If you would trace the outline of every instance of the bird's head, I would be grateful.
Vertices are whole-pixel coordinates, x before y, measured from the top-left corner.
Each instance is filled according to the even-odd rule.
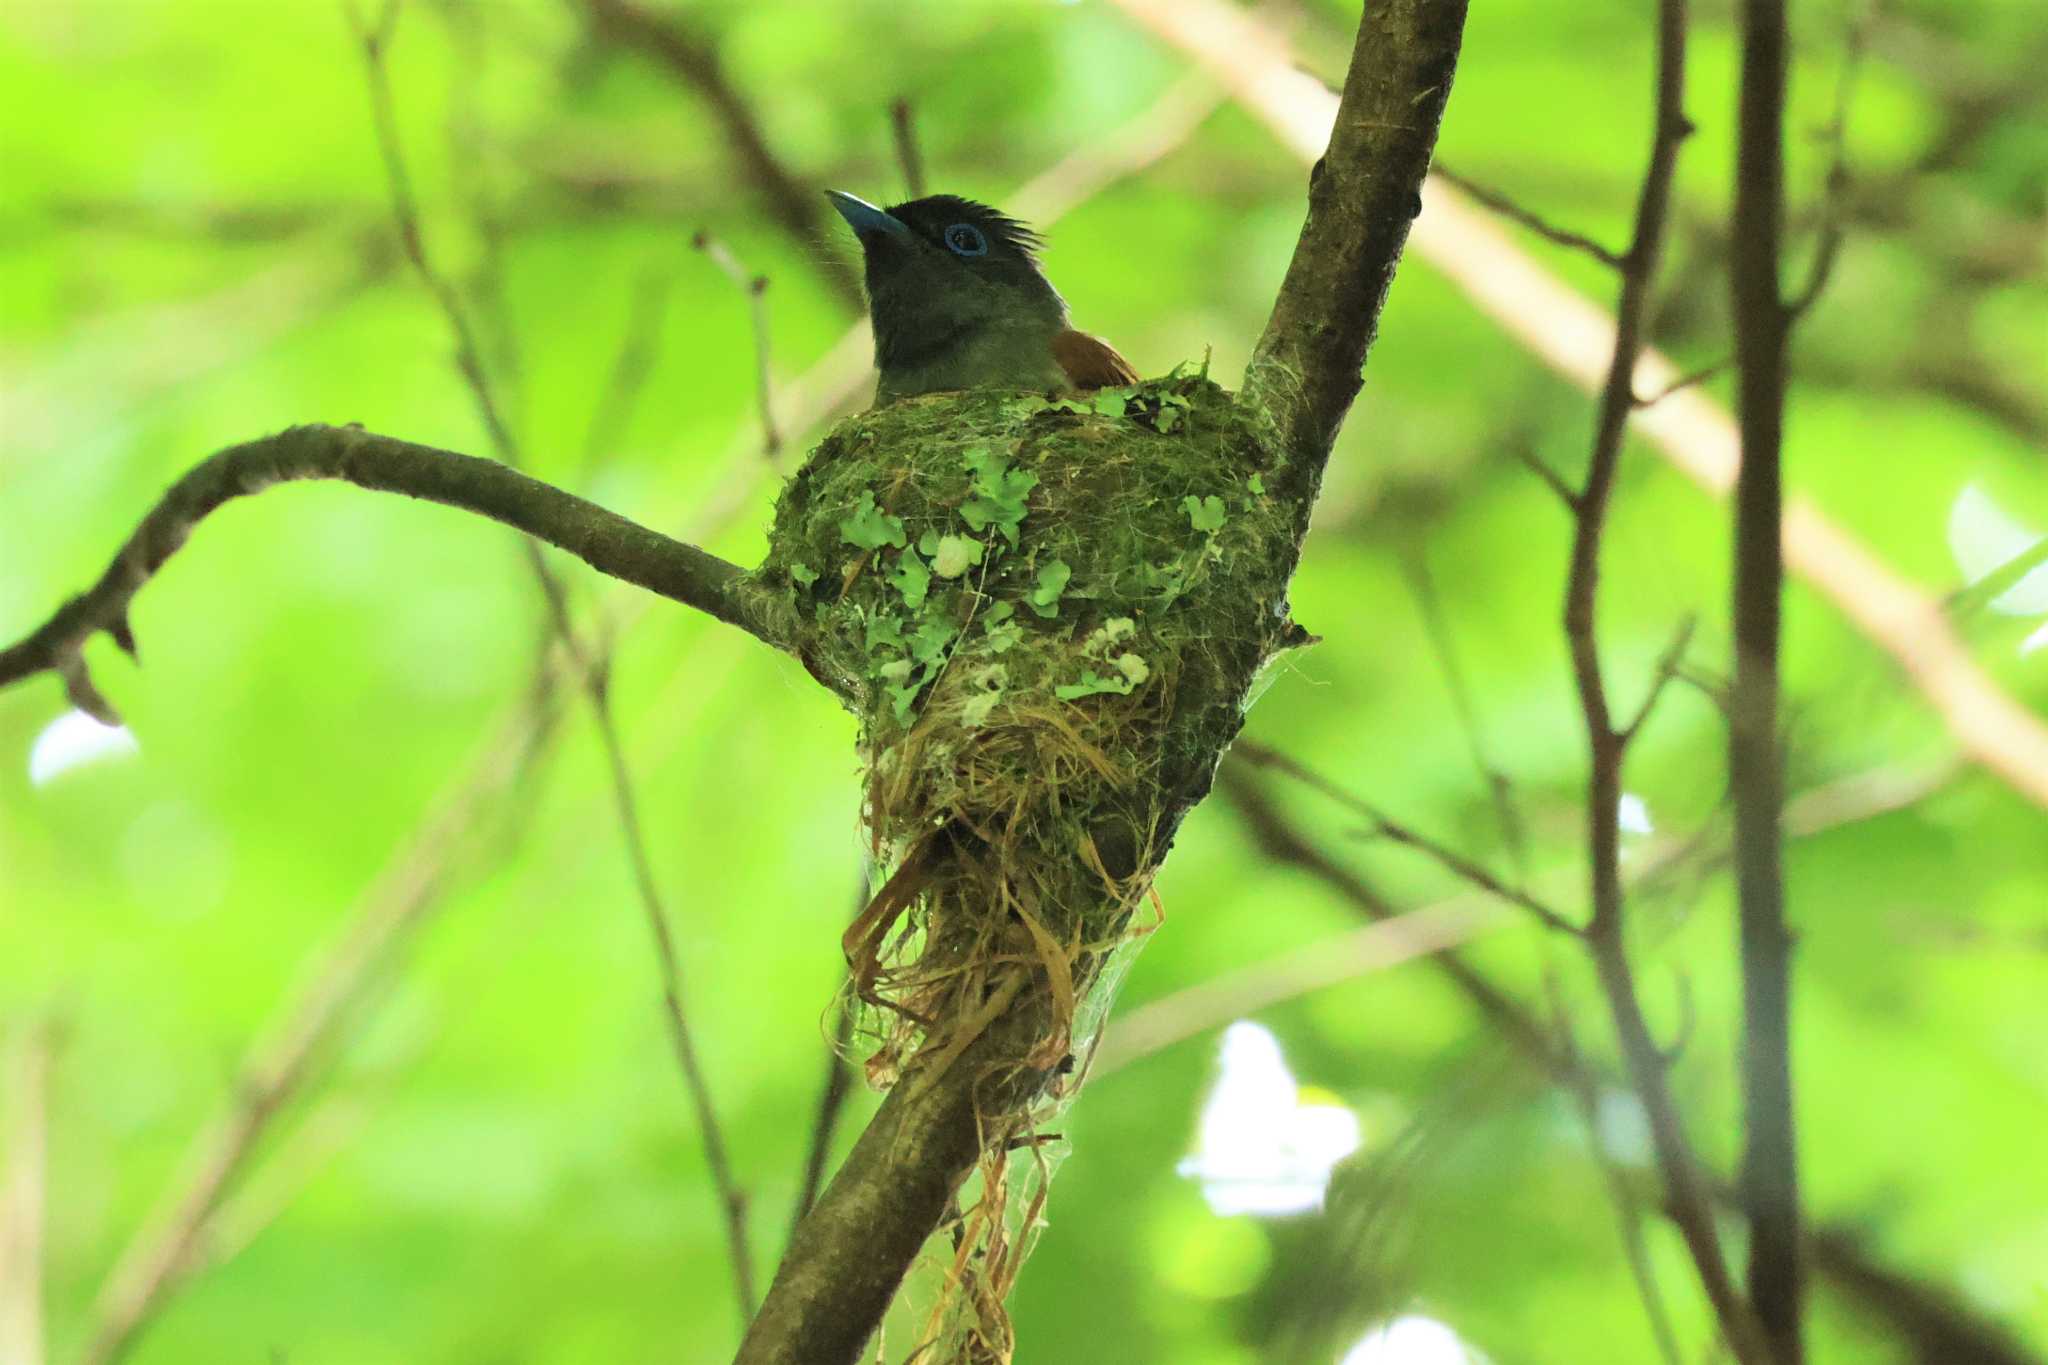
[[[1066,305],[1041,270],[1037,259],[1038,237],[1023,224],[986,205],[954,195],[933,195],[882,209],[847,193],[832,191],[827,195],[861,242],[879,365],[884,375],[928,364],[936,355],[958,351],[992,335],[1033,337],[1042,358],[1051,337],[1066,327]]]

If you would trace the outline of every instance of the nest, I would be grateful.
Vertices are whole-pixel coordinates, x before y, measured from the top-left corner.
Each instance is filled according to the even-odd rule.
[[[1002,1230],[1002,1162],[1085,1069],[1085,1021],[1113,952],[1129,939],[1181,817],[1207,790],[1217,759],[1236,733],[1256,673],[1278,650],[1307,638],[1286,617],[1285,590],[1298,538],[1291,507],[1265,490],[1272,450],[1229,395],[1200,376],[1178,376],[1078,399],[983,391],[906,399],[847,420],[821,443],[781,496],[760,588],[786,597],[804,627],[803,660],[860,717],[868,831],[886,879],[844,938],[854,989],[876,1027],[869,1077],[884,1086],[907,1072],[938,1073],[998,1024],[1016,1041],[976,1094],[984,1138],[981,1196],[950,1279],[966,1339],[948,1358],[1007,1359],[1000,1301],[1021,1250]]]

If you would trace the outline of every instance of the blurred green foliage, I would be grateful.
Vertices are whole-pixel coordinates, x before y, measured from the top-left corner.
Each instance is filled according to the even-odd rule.
[[[26,757],[64,703],[48,679],[0,694],[0,1021],[56,1020],[46,1276],[52,1361],[74,1359],[105,1272],[231,1091],[240,1053],[526,697],[546,618],[507,533],[445,510],[322,485],[274,491],[213,518],[138,604],[139,672],[100,641],[92,656],[141,749],[32,785]],[[659,1015],[653,963],[588,714],[564,694],[558,733],[466,822],[428,916],[233,1200],[220,1253],[150,1327],[136,1362],[720,1360],[736,1337],[721,1225]],[[166,482],[212,449],[298,421],[351,421],[420,441],[486,452],[438,314],[397,257],[361,64],[334,5],[21,0],[0,10],[0,626],[10,638],[89,580]],[[1015,1303],[1024,1359],[1213,1365],[1287,1358],[1309,1313],[1432,1315],[1498,1362],[1651,1360],[1653,1346],[1584,1129],[1569,1101],[1520,1071],[1463,997],[1417,962],[1261,1011],[1299,1074],[1363,1116],[1362,1171],[1406,1141],[1422,1153],[1364,1194],[1374,1218],[1219,1219],[1177,1173],[1213,1066],[1213,1029],[1092,1085],[1066,1125],[1075,1146]],[[414,0],[389,58],[430,249],[481,309],[494,373],[536,471],[664,528],[684,526],[759,454],[747,298],[689,243],[707,229],[767,277],[777,371],[807,366],[853,319],[818,267],[852,245],[781,232],[699,96],[550,0]],[[1532,879],[1578,905],[1583,746],[1558,625],[1568,521],[1517,455],[1576,470],[1591,438],[1591,408],[1414,261],[1400,275],[1296,585],[1295,615],[1325,639],[1280,667],[1248,731],[1499,869],[1516,865],[1473,751],[1511,780]],[[1898,808],[1796,838],[1788,865],[1799,942],[1796,1063],[1810,1210],[1882,1261],[2048,1349],[2047,843],[2042,812],[1981,771],[1960,769]],[[1898,569],[1939,592],[1958,587],[1948,510],[1975,483],[2018,522],[2046,529],[2041,8],[2008,0],[1911,0],[1882,8],[1850,111],[1849,246],[1798,343],[1788,477]],[[684,960],[689,1010],[770,1269],[813,1125],[844,928],[862,869],[851,724],[792,662],[661,603],[619,638],[614,694]],[[886,106],[907,95],[934,186],[991,200],[1150,106],[1183,64],[1102,4],[920,3],[691,5],[776,150],[808,185],[899,198]],[[1240,371],[1300,224],[1304,175],[1245,115],[1225,107],[1178,149],[1059,222],[1046,261],[1077,315],[1153,375],[1212,351],[1224,383]],[[1476,5],[1440,151],[1444,162],[1608,243],[1622,241],[1649,137],[1644,6]],[[1324,886],[1264,858],[1221,798],[1188,822],[1160,887],[1170,915],[1127,981],[1135,1005],[1353,927],[1356,914]],[[1725,668],[1726,514],[1647,452],[1631,448],[1609,543],[1602,628],[1622,698],[1637,694],[1678,618],[1698,611],[1700,672]],[[1942,768],[1953,746],[1891,658],[1794,584],[1786,656],[1794,790]],[[1736,1150],[1731,891],[1709,857],[1636,900],[1640,973],[1659,1028],[1697,1019],[1675,1074],[1696,1139],[1722,1171]],[[1683,367],[1726,350],[1724,255],[1735,59],[1726,6],[1701,5],[1675,236],[1655,333]],[[1722,839],[1722,727],[1702,690],[1675,690],[1627,773],[1658,839]],[[1848,11],[1798,5],[1789,171],[1795,269],[1811,241]],[[1403,908],[1455,894],[1456,884],[1303,792],[1273,791],[1312,839]],[[1593,1055],[1609,1044],[1578,956],[1514,920],[1469,951],[1539,1012],[1551,977]],[[2025,706],[2048,710],[2048,652],[2020,653],[2039,620],[1980,612],[1958,623],[1984,667]],[[1907,1359],[1869,1309],[1820,1283],[1812,1336],[1819,1364]],[[1703,1342],[1707,1320],[1677,1237],[1653,1220],[1647,1250],[1684,1341]],[[1295,6],[1304,64],[1340,74],[1356,6]],[[760,551],[772,477],[710,548],[747,563]],[[639,606],[569,567],[578,612],[620,622]],[[629,341],[647,373],[628,412],[605,396]],[[1538,242],[1541,257],[1605,302],[1600,266]],[[1462,723],[1445,642],[1477,726]]]

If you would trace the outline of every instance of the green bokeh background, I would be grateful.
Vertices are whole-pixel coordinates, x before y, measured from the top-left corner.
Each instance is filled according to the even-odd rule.
[[[138,601],[139,671],[101,640],[90,656],[141,750],[31,786],[26,755],[65,703],[49,679],[0,694],[0,1024],[55,1021],[46,1291],[51,1361],[74,1359],[105,1272],[231,1089],[242,1052],[526,697],[545,617],[508,533],[449,511],[339,487],[295,486],[222,511]],[[737,1339],[722,1229],[659,1012],[654,967],[589,716],[565,696],[557,737],[465,821],[430,916],[261,1153],[224,1251],[151,1326],[136,1362],[717,1361]],[[396,256],[362,68],[340,9],[314,0],[14,0],[0,9],[0,635],[14,636],[87,581],[167,482],[213,449],[299,421],[343,422],[480,454],[487,449],[435,308]],[[1332,1265],[1350,1317],[1426,1312],[1498,1362],[1648,1361],[1654,1348],[1573,1106],[1518,1071],[1465,999],[1416,963],[1263,1010],[1298,1075],[1361,1113],[1369,1158],[1412,1129],[1424,1137],[1363,1248],[1339,1218],[1219,1219],[1176,1171],[1213,1069],[1215,1029],[1094,1084],[1064,1125],[1075,1145],[1014,1304],[1024,1360],[1219,1365],[1287,1358],[1311,1275]],[[699,98],[645,59],[592,40],[575,6],[541,0],[414,0],[390,56],[397,111],[435,258],[483,307],[495,378],[536,472],[663,528],[683,527],[759,456],[748,301],[689,241],[708,229],[767,277],[776,371],[799,373],[853,320],[817,267],[852,245],[780,231]],[[1295,615],[1325,639],[1278,670],[1247,730],[1497,868],[1512,864],[1415,586],[1432,583],[1491,765],[1512,777],[1535,880],[1578,907],[1583,746],[1558,624],[1569,525],[1518,455],[1581,467],[1591,409],[1423,265],[1400,273],[1296,583]],[[2048,821],[1996,778],[1965,766],[1901,809],[1794,841],[1788,871],[1800,947],[1795,1058],[1810,1209],[1881,1260],[2048,1350]],[[1787,478],[1897,569],[1938,593],[1957,587],[1948,510],[1973,482],[2021,522],[2048,528],[2042,103],[2028,88],[2048,50],[2048,16],[2019,0],[1918,0],[1884,7],[1850,107],[1850,236],[1834,282],[1798,339]],[[751,1207],[761,1277],[780,1247],[825,1067],[828,1010],[861,865],[852,725],[791,662],[669,605],[641,606],[567,564],[579,614],[620,623],[614,693],[711,1083]],[[990,200],[1151,106],[1185,64],[1104,4],[960,3],[685,5],[804,182],[901,198],[886,106],[908,96],[934,186]],[[1305,172],[1245,114],[1225,106],[1172,154],[1084,203],[1053,230],[1046,264],[1077,315],[1152,374],[1203,355],[1234,384],[1300,227]],[[1440,150],[1445,162],[1609,243],[1623,240],[1648,143],[1650,20],[1646,5],[1476,4]],[[1128,977],[1134,1005],[1355,927],[1355,912],[1321,885],[1264,859],[1221,799],[1189,820],[1160,885],[1170,918]],[[1619,694],[1636,697],[1678,618],[1700,613],[1694,656],[1710,676],[1726,662],[1726,510],[1632,445],[1609,538],[1602,628]],[[1793,787],[1942,766],[1954,745],[1890,658],[1801,583],[1788,592],[1786,662]],[[1736,1149],[1731,889],[1710,869],[1638,901],[1642,987],[1660,1030],[1697,1020],[1675,1076],[1699,1145],[1725,1171]],[[1687,368],[1722,355],[1735,53],[1726,5],[1700,5],[1660,342]],[[1662,837],[1722,830],[1722,728],[1701,690],[1672,692],[1628,770]],[[1810,243],[1848,10],[1797,4],[1789,154],[1795,270]],[[1314,839],[1404,908],[1459,888],[1312,795],[1274,790]],[[1550,975],[1592,1053],[1609,1044],[1582,962],[1513,920],[1470,950],[1538,1010]],[[1976,612],[1955,623],[1982,666],[2026,707],[2048,711],[2048,652],[2019,653],[2040,620]],[[1811,1329],[1819,1365],[1906,1360],[1865,1309],[1821,1287]],[[661,291],[645,386],[611,441],[585,450],[637,306]],[[1676,1235],[1651,1223],[1648,1250],[1685,1342],[1704,1343],[1708,1323]],[[1341,74],[1356,6],[1286,7],[1308,69]],[[773,475],[710,548],[746,563],[761,551]],[[1599,265],[1537,241],[1531,249],[1605,303],[1612,289]]]

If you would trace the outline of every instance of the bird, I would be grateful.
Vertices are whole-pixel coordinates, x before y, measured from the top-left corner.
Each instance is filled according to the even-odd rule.
[[[1090,390],[1138,382],[1137,371],[1107,341],[1071,327],[1065,302],[1039,266],[1040,237],[1022,223],[985,204],[947,193],[923,197],[882,209],[842,190],[825,192],[862,246],[878,373],[877,404],[926,393],[976,388],[1032,390]]]

